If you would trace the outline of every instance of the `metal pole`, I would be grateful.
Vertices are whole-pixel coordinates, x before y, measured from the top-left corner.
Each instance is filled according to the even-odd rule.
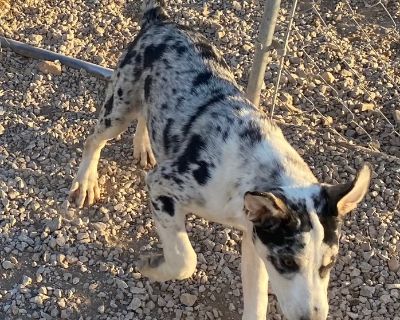
[[[276,23],[277,18],[280,6],[281,0],[265,0],[264,11],[259,33],[258,39],[256,43],[256,47],[254,59],[251,71],[247,88],[247,98],[257,106],[259,105],[260,95],[265,73],[267,60],[270,46],[271,46]]]
[[[114,70],[107,68],[85,61],[67,56],[47,50],[38,48],[24,43],[6,38],[0,36],[0,47],[7,47],[11,49],[15,52],[21,55],[32,58],[36,59],[53,61],[58,60],[63,64],[76,69],[83,69],[90,73],[105,79],[110,79]]]

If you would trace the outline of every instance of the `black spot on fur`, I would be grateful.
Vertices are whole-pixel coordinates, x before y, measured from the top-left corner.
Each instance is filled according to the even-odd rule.
[[[144,31],[145,30],[141,29],[133,41],[128,45],[127,52],[120,64],[120,68],[124,67],[127,64],[131,62],[131,59],[138,53],[134,49],[138,42],[142,37],[144,33]],[[118,73],[117,76],[119,77]]]
[[[133,76],[134,75],[133,83],[136,83],[139,79],[141,76],[143,71],[142,68],[138,67],[137,66],[134,70]]]
[[[187,47],[185,46],[180,42],[176,42],[172,47],[172,49],[176,50],[177,53],[180,58],[187,50]]]
[[[245,129],[239,134],[242,139],[248,141],[253,145],[262,141],[262,132],[260,127],[256,122],[252,121],[251,121],[246,124],[246,125]]]
[[[128,49],[128,50],[125,56],[120,65],[120,68],[122,68],[126,65],[130,63],[131,63],[132,59],[136,56],[136,50]]]
[[[155,119],[153,116],[150,121],[151,135],[152,139],[155,140],[156,140],[156,136],[155,123]],[[153,151],[154,153],[154,150]]]
[[[152,82],[152,77],[149,75],[148,75],[145,80],[144,85],[144,92],[145,100],[148,101],[150,94]]]
[[[167,110],[168,109],[168,105],[165,103],[164,102],[161,106],[162,111],[163,110]]]
[[[195,164],[199,162],[200,151],[204,149],[206,145],[204,141],[200,135],[193,135],[190,139],[188,144],[183,154],[178,158],[177,162],[178,168],[178,172],[181,174],[187,172],[190,164]]]
[[[163,61],[164,66],[167,70],[172,68],[169,60],[165,58],[163,60],[162,58],[162,63]]]
[[[178,97],[176,105],[176,109],[180,109],[179,108],[183,102],[184,100],[185,102],[185,97],[181,96],[182,97]]]
[[[168,118],[167,123],[164,129],[163,136],[163,143],[166,155],[167,154],[168,154],[170,147],[171,142],[170,139],[170,129],[174,121],[173,119],[169,119]]]
[[[221,101],[225,99],[225,95],[223,94],[218,94],[202,105],[197,108],[197,112],[193,115],[190,118],[183,128],[183,135],[185,136],[190,130],[193,124],[202,114],[206,112],[208,107]]]
[[[157,6],[146,11],[143,16],[142,23],[145,27],[148,24],[154,23],[158,23],[163,22],[168,20],[169,18],[165,11],[162,7],[158,6]]]
[[[272,217],[268,219],[261,225],[255,224],[254,231],[259,239],[268,247],[272,250],[275,248],[282,248],[286,249],[290,253],[294,254],[295,249],[301,249],[304,245],[302,245],[298,238],[301,234],[303,229],[310,231],[312,229],[307,225],[303,226],[299,226],[299,219],[294,215],[292,214],[287,217],[281,218]]]
[[[108,128],[111,126],[111,120],[109,119],[105,119],[105,123],[104,121],[105,125],[105,127]]]
[[[228,130],[230,129],[228,129],[224,131],[222,137],[223,141],[226,142],[229,136],[230,131]]]
[[[203,58],[208,60],[212,60],[223,66],[224,68],[229,69],[229,67],[224,59],[216,53],[215,49],[210,45],[204,42],[199,42],[195,44],[195,46]]]
[[[193,175],[197,182],[201,185],[205,185],[208,180],[210,177],[209,172],[209,168],[208,170],[209,165],[204,161],[200,161],[199,163],[198,161],[199,168],[193,171]]]
[[[139,54],[137,54],[135,58],[135,60],[136,64],[140,64],[142,61],[142,56]]]
[[[170,140],[171,142],[172,147],[172,151],[175,155],[179,150],[180,145],[179,143],[180,139],[178,135],[172,135]],[[172,143],[173,142],[175,143]]]
[[[183,184],[183,180],[180,179],[177,175],[173,175],[172,178],[177,185],[180,186]]]
[[[317,210],[318,216],[321,223],[324,229],[324,235],[323,242],[330,246],[338,245],[339,240],[338,235],[340,228],[340,220],[338,216],[337,205],[329,200],[328,196],[325,189],[322,189],[319,197],[313,197],[314,206]]]
[[[167,43],[172,41],[175,40],[175,36],[174,38],[173,36],[169,34],[164,38],[164,42]]]
[[[156,199],[162,203],[162,210],[171,216],[174,216],[175,212],[174,200],[170,197],[166,196],[161,196]]]
[[[120,87],[117,91],[118,96],[121,97],[122,97],[123,93],[123,91]]]
[[[159,206],[158,206],[157,202],[153,201],[151,201],[152,204],[154,209],[157,210],[159,210]]]
[[[198,74],[193,81],[193,86],[196,87],[202,85],[207,84],[210,79],[211,79],[212,75],[212,73],[208,71],[206,71]]]
[[[254,222],[254,232],[257,238],[269,248],[271,257],[269,257],[272,263],[280,261],[277,260],[285,256],[289,258],[294,256],[304,249],[303,233],[308,232],[313,228],[305,204],[300,202],[292,203],[283,197],[279,190],[271,192],[276,196],[280,198],[287,205],[288,209],[287,214],[283,217],[270,217],[262,222]],[[280,272],[283,270],[278,268],[276,269]]]
[[[110,114],[113,108],[113,103],[114,97],[112,94],[109,99],[106,102],[104,106],[105,110],[104,116],[106,116]]]
[[[152,45],[147,46],[144,51],[144,69],[152,68],[153,64],[162,57],[166,49],[166,44],[162,43],[156,46]]]
[[[214,60],[218,61],[218,57],[214,50],[212,46],[204,42],[199,42],[195,44],[195,45],[201,56],[206,59]]]
[[[281,174],[284,170],[283,166],[280,163],[276,162],[275,162],[270,174],[270,178],[274,185],[276,185],[280,178]]]

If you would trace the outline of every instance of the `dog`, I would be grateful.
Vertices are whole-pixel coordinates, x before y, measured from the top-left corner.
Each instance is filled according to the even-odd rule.
[[[97,168],[101,150],[108,141],[125,131],[134,119],[138,121],[134,141],[134,156],[142,166],[153,166],[146,179],[152,212],[158,234],[163,244],[163,253],[142,260],[139,269],[143,275],[157,281],[188,278],[195,272],[197,258],[185,229],[185,215],[193,212],[205,219],[237,228],[243,232],[241,270],[244,301],[243,320],[265,320],[267,312],[269,279],[285,317],[290,320],[319,320],[327,318],[328,310],[327,292],[330,272],[338,254],[340,227],[345,216],[361,202],[369,187],[371,172],[369,165],[364,165],[354,180],[344,184],[330,185],[318,182],[308,166],[284,137],[280,129],[253,105],[246,97],[220,53],[199,33],[171,21],[161,1],[147,0],[144,4],[144,12],[140,32],[127,49],[114,73],[93,134],[87,138],[78,172],[70,188],[70,198],[79,207],[90,205],[101,197],[97,179]]]

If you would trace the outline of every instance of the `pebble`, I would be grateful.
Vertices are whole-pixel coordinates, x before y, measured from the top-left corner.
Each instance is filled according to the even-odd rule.
[[[375,291],[375,288],[370,286],[363,286],[362,288],[361,286],[360,294],[361,296],[369,298],[373,298],[372,297]]]
[[[242,47],[244,51],[249,52],[252,48],[252,46],[248,44],[244,44]]]
[[[100,305],[97,310],[99,310],[97,311],[101,314],[104,314],[105,310],[105,306],[104,305]]]
[[[181,295],[180,298],[181,303],[185,305],[190,307],[194,305],[197,300],[197,296],[191,294],[185,293]]]
[[[61,216],[59,216],[51,220],[46,222],[46,226],[50,229],[51,232],[53,232],[61,228],[62,220]]]
[[[334,75],[330,72],[326,72],[328,71],[321,73],[321,76],[323,79],[324,80],[329,84],[333,84],[335,80],[335,79]]]
[[[128,288],[128,284],[124,281],[120,279],[116,279],[116,281],[115,281],[118,288],[122,290],[124,290]]]
[[[3,260],[2,267],[6,270],[12,269],[14,268],[14,264],[10,261],[9,260],[5,260],[4,262]]]
[[[59,75],[63,74],[62,73],[61,65],[59,61],[42,61],[37,64],[37,68],[42,72],[45,74]]]
[[[362,103],[361,107],[361,111],[371,111],[375,109],[375,104],[371,103]]]
[[[28,277],[29,276],[24,275],[22,281],[22,285],[24,286],[28,286],[32,284],[32,278]]]
[[[43,36],[41,35],[35,34],[31,34],[33,35],[30,35],[29,39],[35,43],[35,44],[39,43],[43,40]]]
[[[66,242],[66,238],[62,235],[60,235],[55,239],[57,240],[55,240],[58,246],[62,247],[64,246]]]
[[[393,115],[394,119],[398,126],[400,126],[400,110],[394,110]],[[0,131],[1,133],[1,128]]]
[[[127,308],[128,310],[132,310],[134,311],[141,307],[142,303],[142,302],[139,298],[135,297],[136,298],[133,298]]]
[[[392,257],[388,262],[388,266],[390,271],[395,272],[397,272],[400,268],[400,263],[399,258],[395,257]]]

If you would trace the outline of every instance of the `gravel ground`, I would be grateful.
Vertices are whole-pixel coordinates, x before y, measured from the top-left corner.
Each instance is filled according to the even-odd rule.
[[[105,83],[84,72],[54,65],[48,75],[39,61],[23,58],[6,49],[0,49],[0,319],[240,319],[242,310],[240,275],[240,232],[190,216],[186,226],[199,258],[196,274],[186,281],[154,283],[142,278],[134,266],[140,255],[160,248],[147,205],[147,197],[143,183],[144,172],[132,163],[132,129],[105,148],[99,169],[103,200],[91,208],[76,210],[65,205],[65,197],[80,160],[83,141],[95,124],[96,111],[104,96]],[[327,25],[323,24],[307,1],[301,1],[289,47],[289,56],[285,65],[278,104],[274,117],[281,123],[287,137],[305,158],[319,179],[328,182],[341,182],[352,177],[364,161],[370,162],[375,169],[370,193],[360,208],[353,213],[344,226],[339,260],[332,272],[329,294],[331,309],[329,319],[400,319],[400,194],[400,138],[394,131],[400,129],[400,52],[399,31],[392,28],[390,20],[381,6],[369,7],[367,1],[349,1],[358,14],[350,12],[344,1],[321,1],[316,7]],[[0,14],[0,34],[18,40],[113,68],[122,50],[138,31],[139,1],[77,0],[17,0]],[[168,12],[178,21],[201,30],[223,51],[239,82],[245,86],[253,54],[253,45],[262,9],[257,1],[177,1],[169,1]],[[262,103],[266,110],[271,100],[282,45],[277,40],[266,75]],[[278,39],[282,39],[286,29],[289,5],[284,0],[276,32]],[[383,1],[396,22],[400,25],[400,4],[396,1]],[[269,319],[283,319],[271,294]],[[362,30],[356,27],[353,18],[361,24]]]

